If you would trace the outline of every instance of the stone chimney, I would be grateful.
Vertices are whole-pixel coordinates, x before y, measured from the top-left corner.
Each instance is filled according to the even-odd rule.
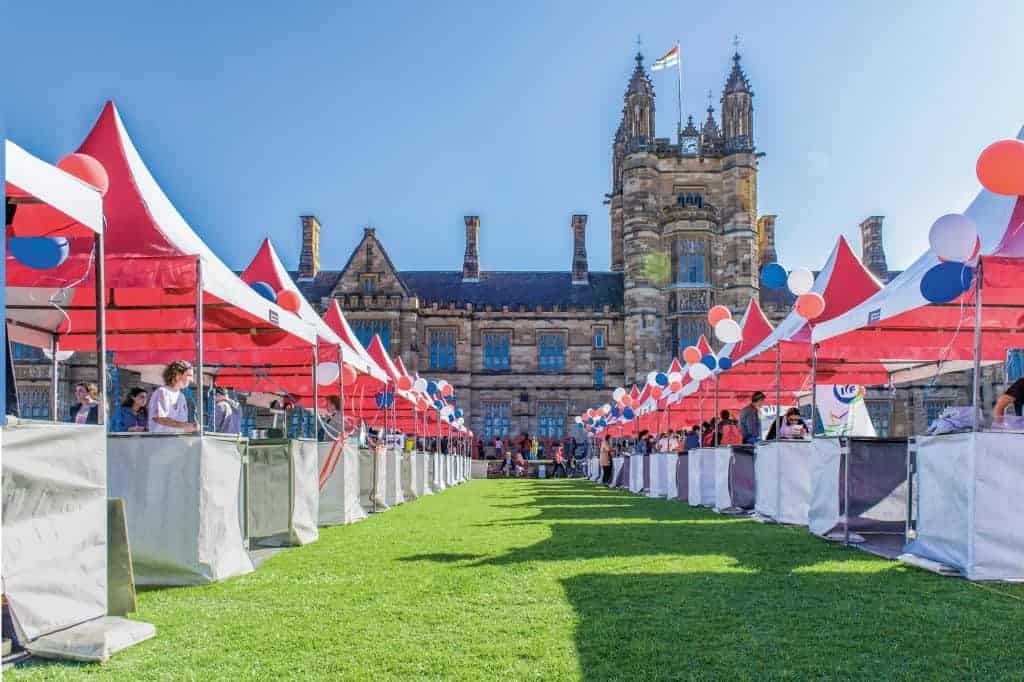
[[[884,283],[888,281],[889,274],[887,266],[882,236],[882,224],[885,216],[871,216],[864,220],[860,225],[862,240],[862,260],[864,264],[878,279]]]
[[[763,215],[758,220],[759,249],[758,254],[758,259],[759,271],[765,264],[778,262],[778,257],[775,246],[775,224],[777,217],[776,215]]]
[[[462,280],[465,282],[478,282],[480,275],[478,242],[480,221],[478,216],[465,216],[464,219],[466,231],[466,240]]]
[[[574,214],[572,218],[572,226],[574,241],[572,268],[572,284],[589,284],[589,272],[586,245],[586,224],[589,217],[585,214]]]
[[[302,245],[300,254],[298,276],[298,280],[307,280],[315,278],[320,269],[319,245],[320,235],[320,223],[315,215],[305,215],[301,217],[302,231]]]

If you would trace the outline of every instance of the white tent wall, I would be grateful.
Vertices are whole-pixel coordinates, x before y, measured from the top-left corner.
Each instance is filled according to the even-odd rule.
[[[384,502],[389,506],[395,506],[405,502],[402,485],[402,467],[400,450],[388,446],[381,455],[384,468]]]
[[[671,475],[674,479],[674,473],[675,455],[664,453],[656,453],[650,456],[651,461],[650,466],[650,485],[646,496],[656,498],[665,497],[667,494],[669,471],[668,458],[672,457],[672,471]]]
[[[241,517],[242,441],[209,435],[199,436],[141,434],[108,436],[107,449],[108,495],[124,498],[136,585],[198,585],[252,572],[254,567],[244,547]]]
[[[106,435],[104,427],[11,420],[3,430],[3,507],[3,588],[11,610],[19,638],[23,643],[107,614],[107,486]]]
[[[374,459],[372,451],[367,448],[357,446],[359,482],[359,505],[367,512],[374,510]]]
[[[716,463],[715,448],[697,448],[689,451],[688,466],[688,501],[691,506],[702,506],[711,507],[715,506],[716,488]]]
[[[414,490],[417,497],[420,497],[432,494],[432,488],[430,482],[430,467],[429,454],[418,451],[413,453],[414,473]]]
[[[732,446],[719,446],[714,448],[714,478],[715,484],[714,511],[720,512],[733,506],[730,485],[730,466],[732,458]]]
[[[914,539],[905,547],[908,553],[955,568],[965,577],[972,580],[1024,580],[1024,523],[1021,523],[1017,501],[1024,486],[1024,435],[1010,433],[978,432],[916,438],[916,461]]]
[[[590,457],[588,460],[588,468],[589,479],[596,482],[601,480],[602,471],[601,470],[599,457]]]
[[[757,490],[755,510],[757,514],[780,523],[807,526],[811,483],[811,441],[791,441],[781,440],[759,443],[756,448],[755,471]]]
[[[249,538],[259,540],[261,544],[283,545],[304,545],[319,539],[317,529],[319,493],[317,442],[305,439],[251,440],[247,447],[248,463],[244,466],[247,516],[246,532]]]
[[[433,475],[433,485],[435,492],[440,492],[447,488],[445,473],[446,458],[442,454],[435,452],[432,456],[432,460],[434,464]]]
[[[645,456],[637,455],[632,455],[629,461],[630,471],[629,486],[629,490],[636,494],[642,493],[644,489],[644,476],[643,476]]]
[[[400,459],[401,479],[401,487],[403,498],[407,501],[413,501],[418,497],[415,487],[415,462],[413,453],[403,453],[399,455]]]
[[[840,522],[840,497],[839,493],[841,453],[838,439],[828,439],[816,438],[811,443],[811,457],[810,476],[811,486],[808,510],[808,524],[811,532],[820,536],[825,536],[832,532]]]
[[[359,501],[360,469],[357,444],[354,439],[318,442],[319,487],[318,524],[324,526],[347,524],[366,518],[366,513]]]

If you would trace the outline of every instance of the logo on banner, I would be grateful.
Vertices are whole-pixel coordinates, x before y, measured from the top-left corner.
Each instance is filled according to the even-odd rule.
[[[268,317],[270,322],[276,325],[279,323],[279,317],[276,311],[270,308]]]
[[[868,312],[867,321],[868,324],[872,324],[878,322],[881,317],[881,309],[879,308]]]

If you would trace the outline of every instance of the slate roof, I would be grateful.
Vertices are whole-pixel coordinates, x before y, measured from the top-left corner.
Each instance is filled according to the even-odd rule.
[[[456,303],[471,304],[478,309],[489,305],[499,310],[502,306],[535,308],[539,306],[549,309],[556,305],[560,307],[609,307],[613,310],[623,310],[623,274],[610,272],[590,272],[588,285],[573,285],[570,272],[510,271],[481,271],[480,282],[462,282],[462,271],[399,271],[398,275],[409,290],[420,299],[421,305]],[[316,304],[333,290],[342,271],[321,271],[313,280],[297,281],[298,288],[307,298]],[[292,272],[292,277],[297,280],[297,273]]]

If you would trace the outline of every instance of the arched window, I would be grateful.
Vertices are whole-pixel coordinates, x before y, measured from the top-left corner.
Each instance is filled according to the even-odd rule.
[[[673,241],[674,250],[673,257],[674,282],[684,284],[703,284],[707,282],[707,264],[706,241],[702,239],[694,239],[684,238]]]

